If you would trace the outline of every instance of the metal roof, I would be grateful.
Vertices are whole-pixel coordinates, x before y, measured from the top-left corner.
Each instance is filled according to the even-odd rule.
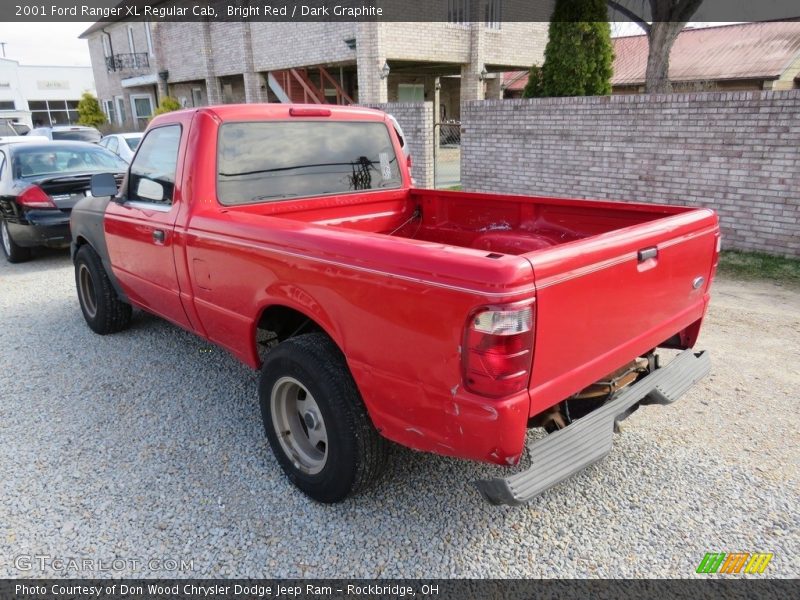
[[[776,21],[748,23],[693,29],[686,29],[679,34],[671,51],[669,76],[671,81],[704,81],[740,79],[774,79],[779,77],[793,61],[800,57],[800,21]],[[615,61],[612,85],[638,84],[644,82],[647,61],[648,45],[646,35],[614,38]]]

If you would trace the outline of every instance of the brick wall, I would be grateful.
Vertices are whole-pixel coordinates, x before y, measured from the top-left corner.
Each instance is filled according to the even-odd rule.
[[[640,201],[710,207],[719,211],[725,249],[757,250],[787,256],[800,256],[800,91],[740,92],[488,101],[462,104],[462,181],[465,190]]]
[[[392,114],[397,120],[402,128],[410,148],[412,159],[412,176],[415,180],[416,187],[423,188],[432,188],[434,184],[433,173],[433,105],[430,101],[422,103],[388,103],[363,105],[369,108],[374,108]]]

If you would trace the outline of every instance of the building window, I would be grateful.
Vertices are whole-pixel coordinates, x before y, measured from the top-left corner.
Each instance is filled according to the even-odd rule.
[[[152,37],[151,29],[149,21],[144,23],[145,28],[146,42],[147,42],[148,52],[150,56],[154,56]]]
[[[153,109],[153,96],[149,95],[130,95],[130,101],[134,122],[139,129],[143,129],[146,127],[148,120],[152,117]]]
[[[108,34],[102,32],[101,37],[102,42],[104,57],[108,58],[112,55],[111,50],[109,38]]]
[[[124,99],[121,95],[116,98],[116,104],[118,124],[120,125],[124,125],[126,121],[126,112],[124,103]]]
[[[34,127],[75,124],[79,117],[77,110],[78,101],[74,100],[29,100],[28,107],[31,112],[31,117]]]
[[[0,101],[0,110],[15,110],[15,104],[13,100],[11,101]]]
[[[456,24],[467,24],[469,21],[469,14],[470,0],[448,0],[448,22]]]
[[[128,31],[128,36],[129,50],[131,54],[135,54],[135,48],[134,35],[133,26],[129,24]]]
[[[113,124],[115,121],[115,113],[114,104],[113,100],[103,100],[103,108],[109,123]]]
[[[192,97],[192,101],[194,107],[204,106],[203,99],[203,95],[202,88],[195,87],[191,89]]]
[[[398,101],[407,103],[420,102],[424,102],[424,84],[398,84]]]
[[[485,24],[487,28],[494,29],[500,29],[502,20],[502,0],[486,0],[485,9]]]

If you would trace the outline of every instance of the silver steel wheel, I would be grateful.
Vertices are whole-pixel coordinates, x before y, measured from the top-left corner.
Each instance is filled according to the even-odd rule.
[[[306,387],[296,379],[287,376],[279,379],[272,388],[270,401],[272,422],[282,449],[298,470],[311,475],[319,473],[326,464],[328,452],[328,440],[325,426],[320,409],[313,397]]]
[[[84,310],[89,318],[94,318],[97,313],[97,302],[91,274],[88,267],[85,263],[81,263],[78,272],[78,279],[80,296]]]
[[[6,221],[3,220],[0,227],[0,237],[2,237],[2,242],[4,250],[7,256],[10,256],[12,252],[11,247],[11,242],[10,235],[8,231],[8,227]]]

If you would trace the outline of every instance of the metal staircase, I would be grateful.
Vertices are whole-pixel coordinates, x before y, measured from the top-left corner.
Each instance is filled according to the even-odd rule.
[[[312,67],[308,68],[297,68],[269,72],[267,80],[270,89],[282,103],[329,104],[339,104],[344,105],[353,104],[353,100],[343,89],[338,81],[323,67]]]

